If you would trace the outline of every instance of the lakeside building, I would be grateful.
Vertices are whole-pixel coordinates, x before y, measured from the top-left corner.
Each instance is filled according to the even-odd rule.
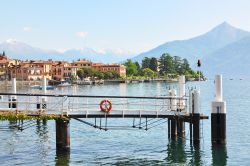
[[[92,68],[98,71],[103,72],[109,72],[113,71],[119,74],[119,76],[124,77],[126,77],[126,67],[124,65],[116,64],[107,64],[97,63],[93,63],[92,66]]]
[[[26,60],[27,61],[21,61],[19,67],[20,65],[20,67],[16,69],[16,78],[19,80],[25,80],[23,81],[30,80],[40,80],[44,77],[46,77],[48,79],[52,79],[52,67],[53,61],[51,60],[45,61],[39,60],[35,61],[31,60],[30,61]]]
[[[19,63],[21,62],[18,60],[9,59],[5,54],[5,52],[1,53],[3,54],[0,53],[0,80],[10,79],[13,75],[16,75],[16,69],[20,67]]]
[[[78,59],[78,60],[73,62],[72,65],[77,67],[77,69],[86,68],[91,68],[92,66],[92,62],[88,60],[84,59]]]
[[[91,68],[98,71],[103,72],[109,72],[113,71],[119,74],[119,76],[124,77],[126,77],[126,69],[124,65],[116,64],[108,64],[98,63],[94,63],[88,60],[84,59],[78,59],[78,60],[73,62],[72,64],[77,67],[78,70],[84,68]]]
[[[122,77],[126,77],[126,68],[124,65],[116,64],[112,64],[94,63],[88,60],[84,59],[79,59],[70,63],[66,61],[54,61],[51,59],[45,61],[43,60],[28,60],[24,61],[16,60],[9,59],[3,51],[3,54],[0,54],[0,79],[3,80],[10,79],[15,76],[18,80],[22,80],[26,81],[31,80],[40,80],[44,77],[50,80],[52,79],[57,80],[69,80],[73,78],[77,78],[77,70],[84,68],[90,68],[102,72],[114,72],[118,73]]]
[[[69,80],[74,77],[76,78],[77,76],[77,69],[78,67],[73,65],[70,63],[66,61],[54,61],[52,67],[52,75],[54,80],[58,80],[60,81],[65,80]]]

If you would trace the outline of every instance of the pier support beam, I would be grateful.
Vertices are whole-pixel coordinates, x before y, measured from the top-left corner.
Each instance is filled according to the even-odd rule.
[[[174,117],[172,120],[171,118],[171,139],[176,139],[177,137],[177,121]]]
[[[61,150],[65,151],[70,150],[70,134],[69,121],[67,120],[57,120],[55,121],[56,125],[56,146],[57,150]]]
[[[223,101],[222,92],[222,76],[220,75],[216,75],[215,78],[215,92],[216,90],[215,100],[212,104],[211,123],[211,140],[213,144],[226,144],[226,102]]]
[[[194,90],[193,95],[193,113],[192,117],[193,133],[193,140],[194,144],[196,144],[200,142],[200,119],[199,102],[199,98],[200,94],[199,90]]]
[[[185,123],[182,119],[178,119],[177,124],[177,133],[178,137],[182,137],[181,138],[185,137]]]

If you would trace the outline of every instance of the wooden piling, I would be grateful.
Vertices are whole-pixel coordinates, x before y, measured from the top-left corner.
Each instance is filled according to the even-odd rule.
[[[67,120],[57,120],[55,121],[56,125],[56,146],[57,150],[70,150],[70,134],[69,121]]]
[[[212,113],[211,116],[211,133],[212,143],[215,144],[226,144],[226,114],[216,113]]]
[[[193,140],[194,144],[197,143],[201,142],[200,141],[200,114],[193,114]]]
[[[170,131],[171,121],[168,117],[168,138],[170,138]]]
[[[177,122],[175,118],[174,118],[172,119],[171,120],[171,138],[174,139],[177,137],[177,126],[176,122]]]
[[[177,133],[178,137],[185,137],[185,122],[181,119],[179,118],[177,122]]]

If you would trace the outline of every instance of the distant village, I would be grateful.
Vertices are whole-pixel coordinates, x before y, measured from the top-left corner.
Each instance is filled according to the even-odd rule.
[[[51,59],[45,60],[28,60],[22,61],[24,60],[10,59],[4,52],[0,54],[0,80],[9,80],[14,77],[18,80],[29,81],[36,80],[40,80],[44,77],[50,80],[56,80],[61,81],[66,80],[70,80],[73,78],[78,78],[77,74],[77,70],[85,68],[93,69],[97,71],[104,72],[115,72],[121,77],[126,77],[126,68],[124,65],[116,64],[111,64],[95,63],[85,59],[79,59],[75,61],[71,62],[63,61],[55,61]]]

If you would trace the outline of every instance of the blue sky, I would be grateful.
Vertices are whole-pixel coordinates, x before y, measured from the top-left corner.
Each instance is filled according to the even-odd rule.
[[[226,21],[234,26],[250,31],[250,0],[165,0],[66,0],[43,0],[39,1],[31,0],[1,0],[0,29],[0,42],[4,42],[8,39],[15,39],[39,48],[50,49],[63,50],[71,48],[82,48],[89,47],[98,50],[102,50],[109,49],[124,53],[132,53],[136,54],[150,49],[168,41],[180,39],[186,39],[204,33],[222,22]]]

